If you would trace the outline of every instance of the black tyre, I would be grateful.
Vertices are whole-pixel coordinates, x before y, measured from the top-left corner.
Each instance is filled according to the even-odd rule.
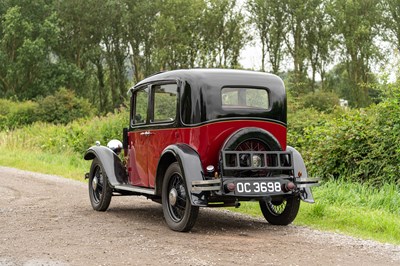
[[[109,207],[112,196],[113,188],[109,185],[108,178],[101,163],[97,157],[93,159],[89,175],[89,185],[88,183],[90,201],[92,206],[94,210],[99,211],[106,211]]]
[[[168,167],[164,177],[162,189],[162,204],[165,221],[171,229],[175,231],[185,232],[190,230],[195,224],[199,211],[199,207],[193,206],[191,204],[185,180],[180,167],[177,161]]]
[[[294,197],[290,197],[278,200],[260,200],[259,202],[262,213],[265,218],[270,224],[277,225],[287,225],[293,222],[296,217],[299,210],[300,204],[300,198],[296,196],[292,196]]]

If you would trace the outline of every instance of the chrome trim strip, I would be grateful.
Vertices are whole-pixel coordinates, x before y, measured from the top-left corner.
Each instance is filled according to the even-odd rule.
[[[297,183],[316,183],[322,180],[320,179],[322,178],[302,178],[298,177],[296,178],[295,178],[294,182]]]
[[[213,180],[204,180],[196,181],[192,181],[192,186],[197,185],[204,185],[215,184],[219,184],[221,183],[221,179],[215,179]]]
[[[154,189],[145,188],[141,187],[137,187],[128,185],[118,185],[113,187],[115,188],[115,189],[128,191],[140,193],[145,194],[154,195],[156,194]]]
[[[191,191],[194,192],[209,191],[219,191],[220,189],[220,187],[218,186],[209,186],[207,187],[192,187]]]
[[[321,184],[319,183],[303,183],[301,184],[296,184],[296,187],[299,188],[305,188],[309,187],[318,186]]]

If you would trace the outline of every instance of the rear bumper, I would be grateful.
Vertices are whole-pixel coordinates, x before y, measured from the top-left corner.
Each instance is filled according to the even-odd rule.
[[[238,198],[242,197],[247,198],[251,197],[256,198],[261,198],[270,196],[285,195],[296,193],[301,193],[307,189],[308,193],[312,192],[309,188],[320,185],[320,179],[316,178],[295,178],[287,176],[288,177],[266,177],[262,178],[258,177],[254,178],[250,177],[246,178],[228,177],[208,180],[192,181],[191,188],[191,193],[211,192],[223,196],[232,196]],[[290,183],[295,184],[292,188]],[[291,187],[291,189],[287,188]]]

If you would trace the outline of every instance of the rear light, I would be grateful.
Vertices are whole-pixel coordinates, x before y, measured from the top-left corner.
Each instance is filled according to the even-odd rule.
[[[285,193],[286,192],[292,191],[296,189],[296,185],[292,182],[288,182],[288,183],[282,185],[282,189]]]
[[[228,183],[224,185],[225,191],[228,192],[232,192],[234,191],[236,187],[234,183],[230,182],[232,183]]]

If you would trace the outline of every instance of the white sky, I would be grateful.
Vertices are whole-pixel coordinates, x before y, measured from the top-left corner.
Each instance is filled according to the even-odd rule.
[[[258,42],[254,44],[247,44],[243,50],[242,50],[239,62],[244,68],[249,69],[259,70],[261,67],[261,48]]]

